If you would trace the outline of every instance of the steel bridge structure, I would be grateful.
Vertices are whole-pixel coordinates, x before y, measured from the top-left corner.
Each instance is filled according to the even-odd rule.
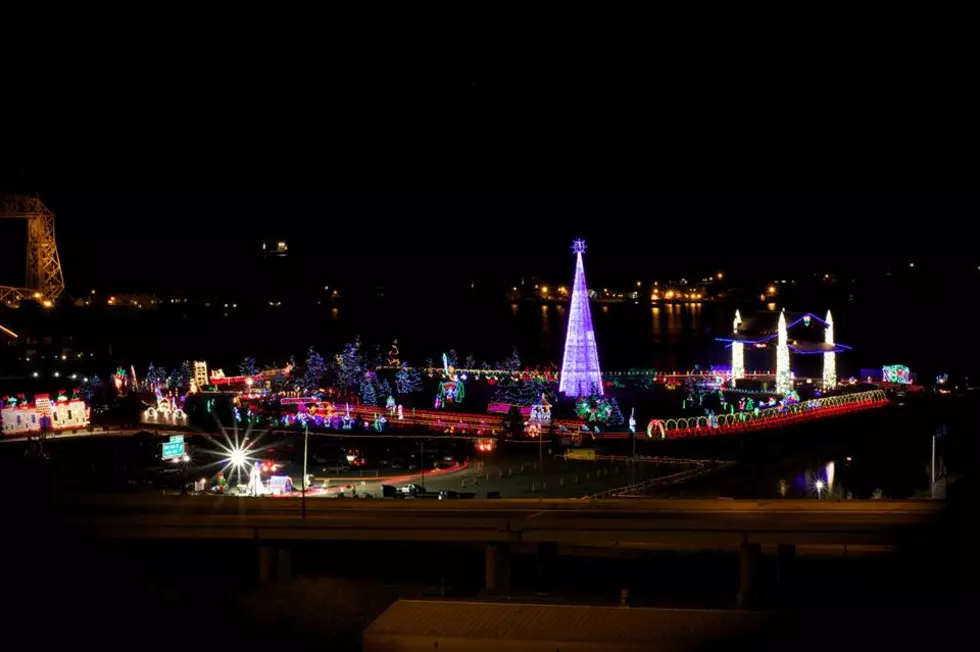
[[[20,195],[5,195],[0,198],[0,219],[23,219],[27,221],[26,286],[22,287],[0,285],[0,303],[9,307],[18,307],[21,301],[26,299],[35,300],[47,307],[51,307],[64,290],[64,279],[55,238],[54,215],[39,198]]]

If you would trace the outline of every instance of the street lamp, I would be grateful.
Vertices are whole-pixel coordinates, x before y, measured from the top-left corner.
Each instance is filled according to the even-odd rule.
[[[818,480],[815,482],[815,486],[817,490],[818,498],[819,500],[821,497],[821,492],[824,487],[824,483],[822,480]]]
[[[306,504],[305,500],[308,481],[307,469],[308,451],[308,421],[304,421],[304,438],[303,461],[303,470],[301,502],[302,510],[302,518],[306,519]]]

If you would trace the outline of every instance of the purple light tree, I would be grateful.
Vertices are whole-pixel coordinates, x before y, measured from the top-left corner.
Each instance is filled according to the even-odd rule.
[[[559,391],[569,397],[587,396],[593,393],[603,394],[601,375],[584,271],[583,256],[586,241],[579,239],[573,242],[573,251],[576,255],[576,268],[571,301],[563,360],[560,376]]]

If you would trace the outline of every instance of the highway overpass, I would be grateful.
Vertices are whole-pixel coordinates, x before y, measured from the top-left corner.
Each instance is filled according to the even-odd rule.
[[[758,559],[764,546],[776,548],[781,557],[791,558],[798,547],[833,547],[874,551],[894,550],[927,542],[944,520],[943,504],[925,501],[860,501],[780,500],[776,501],[612,499],[606,500],[406,500],[326,499],[306,501],[305,517],[300,499],[266,498],[131,496],[66,497],[46,504],[43,512],[15,510],[7,516],[8,527],[23,519],[25,526],[44,528],[55,536],[126,540],[254,540],[259,551],[259,577],[288,577],[292,544],[313,541],[415,541],[486,545],[486,588],[504,592],[509,586],[510,550],[531,545],[556,555],[559,545],[615,548],[732,549],[740,551],[743,594],[750,595],[757,582]]]

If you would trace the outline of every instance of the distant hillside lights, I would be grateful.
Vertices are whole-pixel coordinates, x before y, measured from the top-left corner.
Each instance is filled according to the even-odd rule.
[[[268,243],[264,241],[262,244],[262,251],[264,256],[284,257],[288,255],[288,243],[285,241],[278,241],[273,244]]]

